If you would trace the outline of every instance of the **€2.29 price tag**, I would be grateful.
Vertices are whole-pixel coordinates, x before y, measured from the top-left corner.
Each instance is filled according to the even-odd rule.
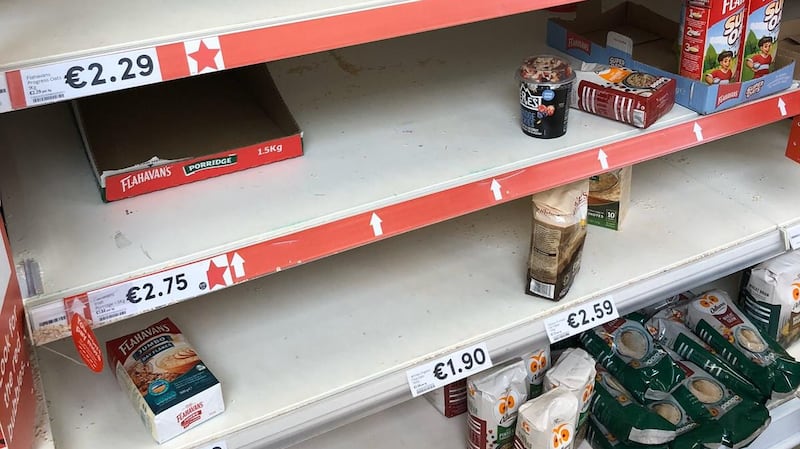
[[[619,317],[618,311],[611,295],[599,298],[553,316],[544,320],[545,328],[546,332],[551,343],[555,343],[610,321]]]
[[[26,101],[29,106],[33,106],[150,84],[163,81],[156,49],[151,47],[137,50],[69,61],[25,69],[20,72]]]
[[[455,352],[448,355],[406,371],[409,386],[414,397],[421,395],[492,367],[492,363],[485,343],[481,343]]]

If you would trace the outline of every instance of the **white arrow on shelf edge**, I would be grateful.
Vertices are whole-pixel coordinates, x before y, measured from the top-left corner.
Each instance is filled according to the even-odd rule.
[[[782,98],[783,97],[779,97],[778,102],[778,107],[780,111],[781,115],[785,117],[787,114],[786,104]]]
[[[695,121],[693,128],[697,141],[700,142],[704,140],[703,134],[702,133],[702,129],[699,124]]]
[[[381,225],[382,221],[377,214],[373,212],[370,220],[370,224],[373,229],[373,232],[376,237],[382,235],[383,233],[382,227]]]
[[[502,195],[501,186],[500,184],[496,179],[492,179],[491,185],[490,188],[493,193],[494,197],[495,200],[498,201],[502,199]]]
[[[604,170],[609,168],[607,160],[607,154],[601,149],[599,149],[597,158],[600,162],[601,166]]]
[[[245,276],[245,272],[244,267],[245,260],[236,252],[235,252],[232,258],[230,263],[234,270],[235,278],[241,278]]]

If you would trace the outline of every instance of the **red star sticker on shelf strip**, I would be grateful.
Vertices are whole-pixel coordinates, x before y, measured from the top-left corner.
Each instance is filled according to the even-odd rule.
[[[215,59],[220,50],[221,49],[211,49],[207,47],[204,41],[201,41],[198,49],[196,52],[190,53],[187,55],[196,61],[198,65],[197,72],[202,72],[206,68],[218,69]]]
[[[209,267],[207,271],[207,277],[209,286],[208,288],[209,290],[213,289],[216,285],[226,286],[227,285],[224,279],[225,272],[230,268],[226,265],[219,267],[212,261],[209,262]]]

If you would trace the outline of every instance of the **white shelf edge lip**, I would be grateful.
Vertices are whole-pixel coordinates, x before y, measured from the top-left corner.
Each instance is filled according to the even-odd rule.
[[[22,70],[59,63],[134,50],[185,42],[191,40],[195,40],[279,26],[302,22],[318,20],[336,16],[367,11],[377,9],[398,6],[403,4],[416,3],[425,0],[374,0],[360,3],[354,6],[333,8],[325,10],[302,14],[298,14],[277,18],[240,24],[233,26],[210,28],[198,32],[167,36],[157,39],[148,39],[126,44],[113,45],[55,55],[48,57],[17,61],[0,64],[0,73],[18,70]]]
[[[491,180],[506,175],[512,176],[523,170],[534,169],[539,165],[578,155],[578,154],[621,143],[631,142],[646,136],[669,130],[698,121],[714,119],[715,115],[701,116],[686,109],[686,114],[657,124],[645,130],[633,128],[616,135],[589,142],[577,148],[550,152],[480,172],[472,173],[446,183],[436,185],[433,191],[430,186],[413,190],[400,195],[361,205],[312,219],[302,223],[266,232],[217,247],[209,248],[168,261],[141,268],[134,272],[130,272],[93,282],[92,284],[76,286],[23,299],[31,319],[36,315],[54,319],[57,312],[63,315],[63,298],[123,283],[133,279],[252,246],[262,244],[294,234],[350,219],[360,215],[439,194],[447,191]],[[731,111],[769,102],[788,94],[800,94],[800,89],[789,89],[719,113],[724,114]],[[721,136],[712,136],[694,145],[698,145],[718,139]],[[602,171],[599,164],[592,173],[598,173]],[[800,235],[800,221],[795,227]],[[297,266],[307,261],[297,261]],[[614,166],[621,166],[617,160]],[[765,122],[772,123],[772,119]]]
[[[297,443],[412,399],[405,374],[406,370],[440,356],[482,341],[489,347],[491,359],[497,364],[521,355],[533,344],[547,339],[540,315],[512,325],[493,334],[477,336],[454,347],[448,347],[419,359],[411,361],[396,369],[375,375],[355,385],[346,386],[338,391],[310,403],[306,402],[293,410],[282,410],[266,421],[235,432],[226,438],[236,447],[278,448]],[[784,252],[783,237],[776,229],[741,242],[735,243],[682,265],[660,272],[625,286],[594,293],[578,300],[546,311],[548,315],[610,293],[623,314],[637,309],[655,300],[685,291],[695,286],[730,274]],[[307,429],[316,429],[316,434],[310,434]],[[241,440],[241,446],[235,443]]]

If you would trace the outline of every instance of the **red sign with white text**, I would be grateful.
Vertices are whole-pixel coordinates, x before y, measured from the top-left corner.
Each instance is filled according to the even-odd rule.
[[[3,221],[0,217],[0,234],[2,241],[0,248],[0,311],[0,432],[5,446],[11,449],[28,449],[32,447],[35,418],[36,402],[31,368],[25,335],[25,315],[23,307],[22,298],[11,258]]]

